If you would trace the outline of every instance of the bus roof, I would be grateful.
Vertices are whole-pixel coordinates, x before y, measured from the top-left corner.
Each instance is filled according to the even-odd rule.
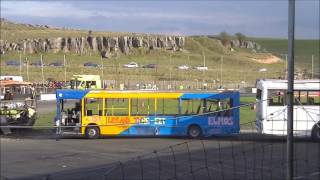
[[[239,95],[239,92],[235,91],[217,92],[204,93],[190,92],[168,92],[154,91],[150,92],[144,91],[117,91],[95,90],[75,90],[66,89],[62,90],[57,90],[56,93],[57,100],[62,99],[82,99],[83,97],[92,98],[170,98],[193,99],[203,99],[207,98],[222,99]]]
[[[259,89],[287,89],[287,80],[271,79],[263,79],[258,81],[257,82],[256,87]],[[301,90],[320,90],[320,79],[310,79],[306,80],[294,80],[294,89]]]

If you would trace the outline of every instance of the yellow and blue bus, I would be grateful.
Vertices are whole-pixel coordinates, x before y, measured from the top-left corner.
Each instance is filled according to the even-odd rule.
[[[121,91],[91,90],[77,90],[63,89],[56,91],[56,104],[57,108],[55,121],[57,128],[57,133],[62,134],[79,134],[84,135],[89,138],[97,138],[102,135],[119,136],[188,136],[192,138],[205,137],[213,135],[223,135],[238,134],[240,129],[239,124],[239,108],[234,108],[239,106],[239,92],[231,91],[212,93],[176,92]]]

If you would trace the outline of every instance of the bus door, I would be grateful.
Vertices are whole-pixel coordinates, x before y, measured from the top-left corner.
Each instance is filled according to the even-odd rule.
[[[102,133],[110,135],[128,135],[129,133],[129,127],[133,124],[132,119],[129,115],[129,99],[127,98],[106,98],[105,101],[105,109],[104,114],[105,112],[105,118],[106,126],[103,127],[103,129]]]
[[[128,132],[132,135],[155,135],[155,99],[153,98],[131,98],[130,110],[131,110],[130,114],[132,119],[134,123],[130,128],[130,132]]]
[[[61,121],[60,120],[61,129],[62,133],[80,133],[81,124],[82,120],[81,113],[81,100],[69,100],[67,101],[63,99],[64,100],[60,100],[60,105],[59,109],[60,113],[60,117]]]

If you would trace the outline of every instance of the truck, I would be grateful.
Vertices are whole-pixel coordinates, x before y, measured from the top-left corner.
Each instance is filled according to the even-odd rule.
[[[70,82],[70,88],[73,89],[102,89],[102,83],[101,79],[99,75],[73,75]]]
[[[34,88],[33,88],[31,83],[22,81],[16,81],[11,79],[9,80],[0,80],[0,92],[1,96],[0,107],[0,123],[1,127],[0,132],[6,134],[10,134],[12,127],[19,126],[33,126],[36,120],[36,113],[37,115],[36,106],[36,100]]]

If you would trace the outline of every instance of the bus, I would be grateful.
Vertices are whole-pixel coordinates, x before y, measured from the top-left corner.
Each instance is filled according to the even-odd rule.
[[[256,98],[257,102],[256,107],[256,125],[258,132],[265,134],[278,135],[287,135],[287,108],[286,104],[287,84],[287,80],[279,80],[267,79],[265,80],[259,80],[256,85],[257,91]],[[320,79],[315,80],[294,80],[294,97],[293,124],[294,122],[293,131],[295,136],[310,136],[314,139],[320,139]]]
[[[99,75],[73,75],[73,76],[70,82],[70,88],[73,89],[101,89],[102,87],[102,82]]]
[[[118,136],[188,136],[192,138],[205,137],[213,135],[225,135],[238,134],[240,129],[239,124],[239,108],[231,108],[239,106],[239,92],[234,91],[214,93],[197,93],[175,92],[126,91],[86,90],[57,89],[56,94],[56,114],[55,123],[58,135],[69,134],[75,134],[84,135],[88,138],[97,138],[101,135]],[[65,103],[69,103],[68,107]]]

